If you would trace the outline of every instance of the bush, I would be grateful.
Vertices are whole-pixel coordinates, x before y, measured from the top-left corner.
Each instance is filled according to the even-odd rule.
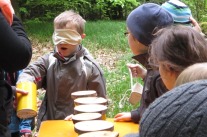
[[[200,25],[202,31],[206,36],[207,34],[207,22],[202,22]]]
[[[111,19],[120,20],[125,19],[129,12],[140,4],[140,3],[135,0],[95,0],[97,1],[91,0],[69,0],[71,1],[65,0],[57,0],[59,1],[51,0],[43,0],[39,1],[29,0],[24,0],[19,2],[20,9],[20,13],[23,20],[33,19],[37,18],[43,21],[49,21],[53,20],[53,18],[65,10],[67,10],[71,9],[77,12],[84,18],[87,20],[100,20],[102,19],[107,20]]]

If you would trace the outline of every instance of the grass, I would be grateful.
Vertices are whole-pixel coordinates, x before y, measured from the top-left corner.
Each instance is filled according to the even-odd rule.
[[[100,49],[101,48],[112,49],[116,50],[120,50],[125,51],[128,46],[126,46],[126,40],[124,37],[124,32],[126,31],[125,22],[123,21],[119,22],[117,21],[98,21],[94,22],[88,22],[86,25],[86,29],[85,27],[87,37],[86,38],[84,41],[85,42],[92,42],[97,45],[95,46]]]
[[[102,56],[100,57],[107,56],[103,59],[107,61],[112,63],[111,68],[106,64],[100,64],[103,69],[106,80],[107,91],[107,95],[109,99],[109,104],[107,113],[107,117],[114,117],[117,113],[130,111],[133,109],[137,108],[138,105],[134,106],[128,102],[128,98],[130,94],[130,80],[127,66],[126,65],[127,62],[132,62],[131,58],[132,54],[128,46],[127,40],[124,35],[124,33],[126,30],[125,21],[102,21],[90,22],[90,21],[86,23],[86,30],[85,28],[86,37],[83,41],[83,45],[91,51],[94,56]],[[53,27],[52,23],[32,22],[26,22],[25,27],[27,32],[30,37],[37,39],[41,42],[51,41],[51,37],[53,32]]]
[[[124,56],[126,57],[122,57],[118,62],[117,60],[116,68],[112,71],[104,70],[106,79],[107,81],[107,90],[108,96],[110,99],[110,103],[108,108],[107,115],[109,117],[114,117],[117,113],[122,112],[127,112],[132,110],[133,109],[137,108],[137,104],[136,106],[131,105],[128,101],[128,97],[129,97],[131,91],[130,88],[130,80],[129,76],[128,69],[126,66],[126,62],[128,62],[130,57],[131,56]]]

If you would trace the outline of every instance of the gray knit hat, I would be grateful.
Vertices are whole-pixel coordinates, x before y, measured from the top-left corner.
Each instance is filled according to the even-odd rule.
[[[192,82],[177,87],[163,95],[153,102],[145,112],[141,120],[140,129],[140,137],[207,137],[207,80],[200,80]]]
[[[170,13],[165,10],[158,5],[153,3],[145,3],[147,4],[143,4],[132,11],[128,16],[126,21],[127,25],[128,28],[134,37],[140,42],[146,46],[147,46],[150,44],[151,44],[153,37],[154,39],[153,33],[155,29],[157,29],[173,24],[173,19]]]

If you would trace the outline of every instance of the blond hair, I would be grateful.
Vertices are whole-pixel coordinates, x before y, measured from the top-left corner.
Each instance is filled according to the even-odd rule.
[[[207,62],[203,63],[197,63],[188,67],[180,73],[180,74],[177,79],[175,83],[175,86],[178,86],[182,84],[197,80],[206,79],[207,79]]]
[[[70,11],[65,11],[58,15],[54,20],[54,28],[57,29],[76,29],[76,30],[79,34],[83,34],[84,32],[85,27],[85,23],[86,21],[77,13],[72,10],[68,10]]]

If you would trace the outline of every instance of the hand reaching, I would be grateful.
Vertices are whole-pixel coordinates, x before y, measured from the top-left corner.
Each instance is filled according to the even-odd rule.
[[[65,120],[67,121],[72,120],[72,118],[73,114],[69,115],[63,120]]]
[[[23,95],[27,95],[29,93],[27,91],[17,88],[16,89],[16,93],[19,93]]]
[[[126,122],[131,121],[131,113],[129,112],[123,112],[121,113],[117,113],[119,114],[115,115],[114,120],[116,122],[120,122],[121,121],[122,122]]]
[[[32,133],[25,133],[20,136],[22,137],[32,137]]]
[[[13,19],[14,10],[11,4],[10,0],[0,0],[0,8],[2,12],[2,13],[7,21],[8,21],[9,24],[12,25]]]
[[[28,93],[28,92],[18,88],[16,88],[15,100],[14,101],[13,106],[16,110],[17,104],[17,99],[16,101],[17,97],[16,99],[16,94],[19,93],[23,95],[27,95]]]
[[[143,80],[145,78],[147,71],[146,69],[139,64],[135,64],[129,63],[128,62],[127,67],[131,69],[132,75],[134,77],[141,77]]]
[[[200,33],[201,33],[201,29],[197,21],[192,17],[190,17],[190,19],[195,30],[199,32]]]

